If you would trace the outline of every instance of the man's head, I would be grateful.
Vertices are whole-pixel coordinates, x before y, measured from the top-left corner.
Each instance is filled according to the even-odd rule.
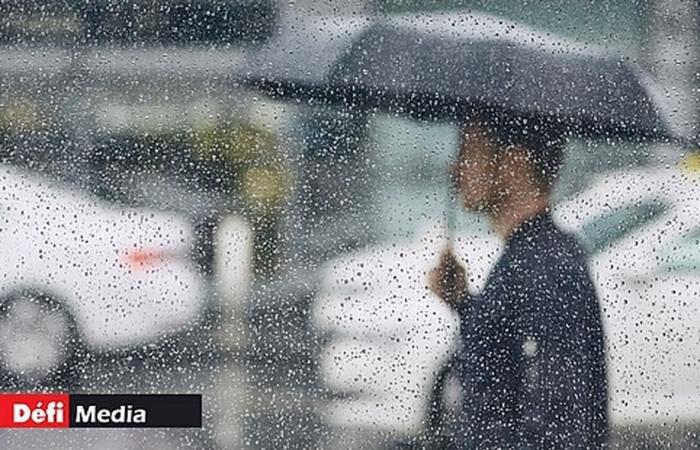
[[[552,122],[542,119],[529,119],[502,114],[482,114],[471,114],[460,130],[460,147],[458,157],[452,167],[452,177],[467,209],[492,213],[515,200],[543,196],[548,197],[555,181],[562,161],[562,153],[565,140],[563,135]]]

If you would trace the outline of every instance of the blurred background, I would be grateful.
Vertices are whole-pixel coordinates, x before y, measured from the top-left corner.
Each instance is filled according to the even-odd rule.
[[[233,75],[252,53],[289,27],[327,27],[333,40],[333,17],[376,18],[453,12],[509,22],[607,49],[645,73],[649,93],[664,107],[666,120],[676,133],[697,142],[700,123],[700,4],[678,0],[613,0],[530,2],[507,0],[351,0],[340,2],[308,0],[112,0],[0,1],[0,244],[5,262],[0,271],[0,387],[7,391],[66,389],[75,393],[203,393],[205,426],[200,430],[131,430],[0,431],[1,448],[244,448],[441,448],[442,432],[458,407],[459,394],[448,365],[457,344],[455,318],[438,305],[426,306],[423,276],[440,248],[448,187],[446,166],[457,150],[457,129],[454,124],[418,120],[375,110],[274,101],[246,88]],[[556,193],[560,222],[577,233],[588,250],[606,321],[614,448],[696,448],[700,434],[700,155],[696,147],[576,139],[570,141]],[[480,217],[459,212],[457,244],[477,291],[499,251],[499,242]]]

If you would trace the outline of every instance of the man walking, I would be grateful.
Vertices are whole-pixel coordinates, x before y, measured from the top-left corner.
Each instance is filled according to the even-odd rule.
[[[495,230],[505,240],[505,248],[479,296],[468,295],[466,274],[449,249],[443,253],[439,266],[430,273],[430,289],[459,312],[461,324],[462,349],[458,358],[464,401],[455,447],[467,449],[596,449],[605,447],[608,433],[607,394],[603,332],[599,304],[582,249],[573,237],[563,232],[554,224],[550,215],[550,193],[561,163],[564,136],[553,124],[543,119],[517,117],[491,111],[472,115],[462,129],[459,155],[452,168],[453,180],[465,208],[486,214]]]

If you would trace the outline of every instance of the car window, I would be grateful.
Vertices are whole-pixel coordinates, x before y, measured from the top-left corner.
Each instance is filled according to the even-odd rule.
[[[696,229],[671,243],[663,250],[660,259],[659,270],[663,272],[681,274],[696,274],[700,273],[700,229]]]
[[[580,233],[580,239],[589,254],[595,254],[610,246],[655,220],[669,209],[669,205],[663,201],[654,199],[626,205],[618,209],[612,209],[599,215],[582,226]]]

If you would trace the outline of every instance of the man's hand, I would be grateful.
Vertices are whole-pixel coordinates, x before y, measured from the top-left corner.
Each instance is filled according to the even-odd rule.
[[[429,288],[437,295],[452,307],[457,308],[467,293],[467,284],[465,268],[459,263],[450,249],[446,249],[442,254],[438,266],[429,272]]]

